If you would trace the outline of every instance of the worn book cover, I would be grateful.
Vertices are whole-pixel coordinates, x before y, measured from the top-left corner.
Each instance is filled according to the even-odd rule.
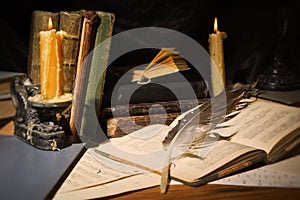
[[[188,70],[182,71],[153,78],[146,84],[145,83],[141,84],[135,81],[134,82],[131,80],[133,72],[135,69],[131,66],[109,66],[106,73],[108,78],[106,79],[106,83],[104,87],[103,104],[101,105],[105,108],[121,104],[125,105],[130,103],[131,104],[161,102],[181,100],[190,99],[199,99],[209,97],[208,87],[206,83],[200,75],[192,68]]]
[[[83,11],[83,17],[84,15],[79,55],[78,59],[75,86],[73,94],[74,95],[71,112],[70,126],[73,133],[81,135],[85,134],[88,127],[92,126],[92,120],[98,120],[100,112],[106,74],[106,69],[108,61],[111,39],[115,17],[113,13],[98,11]],[[96,113],[96,117],[90,113]],[[88,56],[87,60],[84,59]]]
[[[159,102],[145,103],[122,105],[117,105],[114,107],[105,108],[101,113],[101,122],[103,123],[103,127],[106,131],[108,137],[120,137],[131,133],[141,128],[154,123],[158,123],[163,124],[170,125],[171,122],[182,113],[204,102],[207,98],[201,98],[203,99],[189,100],[175,101]]]

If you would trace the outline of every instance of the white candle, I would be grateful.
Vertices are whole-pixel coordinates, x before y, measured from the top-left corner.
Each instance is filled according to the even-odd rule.
[[[214,25],[214,33],[210,34],[209,35],[209,40],[208,38],[209,46],[209,51],[211,58],[211,75],[212,83],[213,95],[216,96],[221,93],[224,89],[226,84],[225,67],[224,58],[223,43],[223,39],[227,38],[227,33],[218,31],[217,18],[215,18]]]

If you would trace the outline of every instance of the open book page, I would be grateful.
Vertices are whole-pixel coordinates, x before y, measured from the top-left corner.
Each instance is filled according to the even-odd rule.
[[[108,183],[112,182],[132,176],[138,174],[144,173],[145,171],[136,168],[122,163],[116,162],[110,159],[104,157],[98,154],[97,155],[91,147],[85,153],[79,161],[78,163],[73,169],[70,174],[60,188],[57,194],[75,191],[85,188],[102,185]]]
[[[254,164],[251,162],[256,156],[261,157],[262,160],[265,156],[264,152],[260,151],[256,151],[255,149],[248,146],[242,145],[225,140],[221,140],[216,142],[213,147],[210,151],[204,158],[192,157],[183,157],[178,159],[173,162],[173,167],[171,167],[171,176],[182,180],[188,182],[194,182],[198,179],[200,179],[203,177],[227,164],[232,165],[237,163],[231,162],[240,157],[239,161],[248,162],[249,165]],[[248,161],[247,159],[243,160],[242,155],[247,155]],[[247,154],[251,152],[253,154]],[[233,171],[227,171],[230,173]],[[223,176],[221,173],[219,176]],[[240,166],[243,167],[248,167],[246,166]]]
[[[102,156],[96,153],[94,148],[90,148],[84,154],[55,195],[53,199],[81,199],[91,199],[105,197],[122,193],[159,185],[160,181],[160,176],[156,174],[118,162]],[[171,184],[180,184],[177,182],[172,180]]]
[[[300,188],[300,173],[299,169],[300,163],[300,155],[298,155],[272,164],[271,164],[241,173],[217,180],[209,183],[212,184],[237,185],[244,186],[249,186],[270,187],[279,187],[296,188]]]
[[[262,149],[269,153],[276,144],[283,138],[292,132],[300,127],[300,108],[288,106],[286,105],[264,100],[258,99],[257,101],[250,104],[248,108],[244,109],[242,112],[232,119],[228,121],[227,125],[232,125],[231,132],[237,133],[232,137],[231,141],[236,142],[242,144],[251,146],[255,148]]]
[[[167,153],[162,146],[162,141],[168,132],[168,126],[155,124],[139,130],[139,132],[134,132],[132,136],[128,135],[121,138],[112,138],[110,142],[99,145],[96,149],[97,152],[104,152],[117,158],[128,164],[131,164],[135,166],[155,171],[160,172],[164,165],[163,158],[167,157]],[[206,147],[209,151],[203,159],[197,158],[194,155],[193,158],[185,157],[175,161],[175,168],[171,168],[172,176],[185,181],[192,182],[196,179],[206,175],[221,167],[226,164],[230,163],[231,161],[235,161],[239,158],[243,161],[251,163],[254,158],[262,160],[266,156],[264,152],[260,150],[258,151],[255,149],[248,146],[238,144],[225,140],[221,140]],[[145,136],[143,138],[137,136],[139,135]],[[231,164],[236,164],[235,162]]]
[[[163,61],[164,59],[170,57],[168,56],[173,56],[177,54],[179,52],[173,51],[176,49],[174,48],[162,48],[159,52],[153,59],[149,64],[147,67],[148,68],[149,68],[154,65]]]
[[[134,191],[140,189],[147,188],[159,185],[160,180],[160,176],[149,172],[150,173],[141,174],[134,176],[133,176],[113,182],[110,182],[106,184],[102,185],[74,191],[70,192],[62,193],[57,194],[54,198],[54,200],[61,200],[70,199],[74,200],[91,199],[95,199],[120,194],[125,192]]]
[[[150,79],[152,78],[161,76],[173,73],[179,71],[187,70],[190,69],[184,59],[178,55],[178,52],[174,51],[174,48],[162,48],[159,52],[147,66],[144,70],[133,70],[132,82],[133,81],[140,81],[144,78]]]
[[[163,168],[163,164],[162,159],[166,155],[166,151],[163,149],[162,142],[164,138],[167,134],[171,127],[163,124],[154,124],[143,128],[130,134],[120,138],[111,138],[109,142],[100,145],[95,149],[99,152],[104,152],[110,155],[112,155],[135,164],[146,167],[150,169],[159,171]]]

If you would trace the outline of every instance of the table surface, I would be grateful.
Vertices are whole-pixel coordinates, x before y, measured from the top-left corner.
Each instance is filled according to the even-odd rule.
[[[205,200],[210,199],[220,199],[225,200],[230,199],[241,199],[245,200],[252,199],[265,199],[263,200],[272,199],[272,200],[279,199],[300,199],[300,189],[288,188],[281,188],[259,187],[219,185],[211,184],[198,187],[191,187],[183,185],[171,185],[168,190],[167,195],[160,194],[159,186],[123,194],[107,198],[108,199],[160,199],[201,199]],[[12,121],[8,123],[0,128],[0,135],[4,135],[13,136],[13,132],[14,130]]]
[[[0,199],[8,199],[12,200],[16,199],[25,199],[38,200],[51,198],[73,168],[85,150],[85,147],[83,143],[75,143],[59,151],[46,151],[38,149],[22,141],[15,136],[0,135],[0,158],[1,162],[0,167]]]

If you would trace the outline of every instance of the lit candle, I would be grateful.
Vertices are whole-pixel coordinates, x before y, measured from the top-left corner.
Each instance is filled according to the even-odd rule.
[[[52,99],[59,96],[63,94],[62,83],[62,51],[61,47],[63,38],[65,33],[64,31],[56,31],[53,27],[51,18],[49,18],[48,31],[41,31],[40,34],[40,84],[41,94],[43,99]]]
[[[211,58],[211,75],[212,83],[213,95],[216,96],[222,92],[223,91],[226,84],[225,68],[224,59],[223,45],[223,41],[227,36],[226,32],[222,32],[218,31],[217,17],[216,19],[215,17],[214,24],[214,33],[210,34],[209,35],[209,40],[208,38],[209,46],[209,51]]]

